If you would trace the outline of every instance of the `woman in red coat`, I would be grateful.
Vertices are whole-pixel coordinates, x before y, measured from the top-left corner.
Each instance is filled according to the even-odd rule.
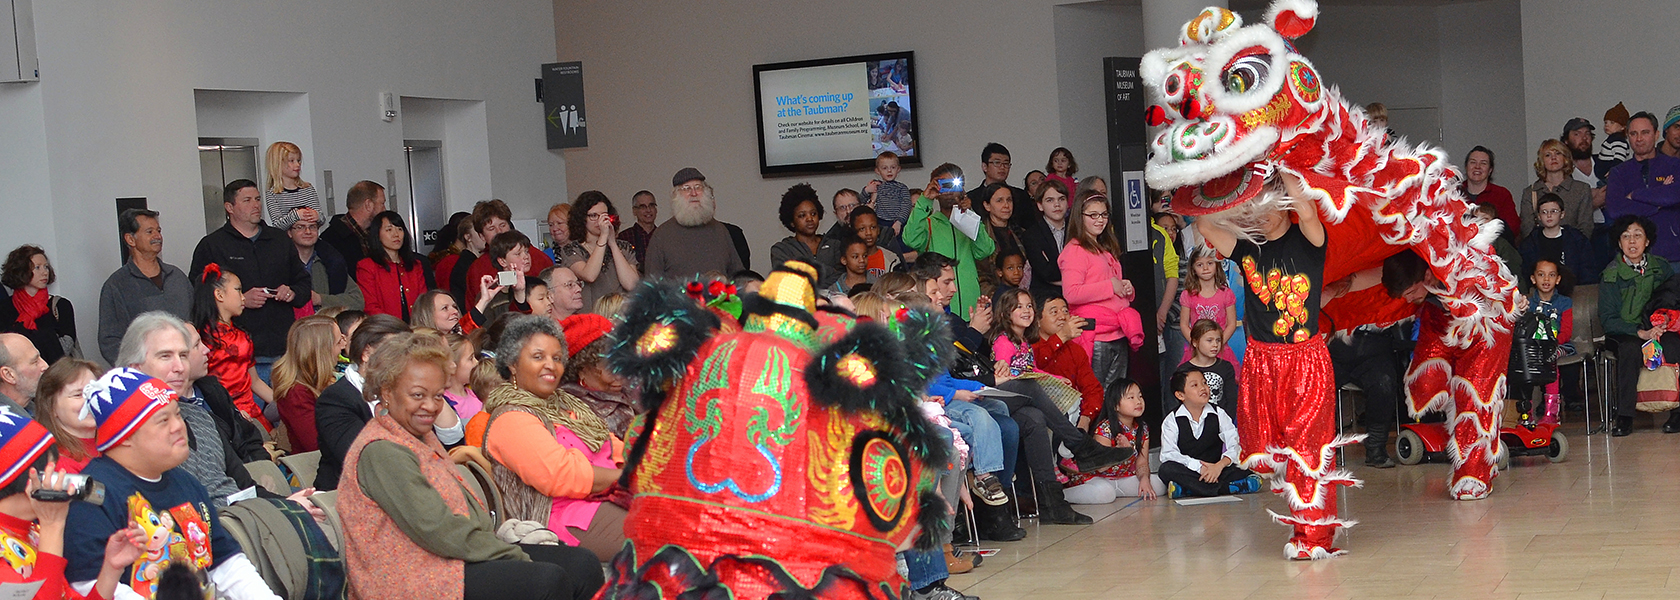
[[[412,250],[412,238],[401,217],[396,211],[386,211],[375,216],[369,226],[379,246],[358,263],[356,277],[365,297],[365,310],[369,315],[384,314],[395,316],[405,321],[410,319],[410,308],[422,293],[436,286],[434,276],[426,258]]]

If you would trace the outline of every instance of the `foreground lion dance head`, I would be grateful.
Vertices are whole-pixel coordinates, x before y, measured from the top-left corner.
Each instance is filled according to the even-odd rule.
[[[799,598],[890,599],[906,597],[907,584],[895,569],[895,551],[945,517],[947,506],[933,489],[936,468],[947,467],[947,449],[917,407],[928,379],[943,369],[951,345],[941,314],[912,310],[896,331],[816,308],[813,291],[816,271],[807,264],[790,261],[767,277],[759,294],[739,303],[739,320],[670,284],[642,284],[630,302],[608,358],[612,368],[638,382],[647,416],[636,426],[624,478],[633,497],[625,523],[626,545],[613,561],[603,598]],[[924,532],[917,541],[926,548],[932,543]]]

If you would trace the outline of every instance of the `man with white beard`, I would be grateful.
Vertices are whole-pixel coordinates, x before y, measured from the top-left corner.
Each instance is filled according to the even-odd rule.
[[[672,218],[659,225],[649,242],[645,264],[647,277],[683,279],[710,272],[721,273],[726,277],[745,268],[728,229],[715,219],[716,203],[712,189],[705,181],[705,176],[693,167],[684,167],[673,177]]]

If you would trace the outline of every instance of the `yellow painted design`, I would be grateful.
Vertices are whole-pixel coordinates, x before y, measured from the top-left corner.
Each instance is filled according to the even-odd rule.
[[[820,433],[815,427],[808,430],[808,449],[809,465],[806,473],[817,502],[808,508],[808,516],[812,521],[832,527],[850,530],[855,524],[857,502],[850,489],[848,450],[856,430],[838,409],[830,407],[827,411],[827,427]]]

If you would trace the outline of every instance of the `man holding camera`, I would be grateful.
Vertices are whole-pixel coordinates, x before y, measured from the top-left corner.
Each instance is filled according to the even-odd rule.
[[[971,209],[969,199],[963,193],[963,173],[959,166],[945,162],[933,170],[930,182],[913,200],[913,208],[902,232],[902,242],[919,252],[934,252],[954,260],[957,289],[949,304],[952,312],[965,320],[971,319],[971,311],[980,295],[980,279],[975,262],[994,253],[995,245],[977,213]]]
[[[90,462],[82,473],[104,487],[103,498],[92,496],[71,504],[64,544],[69,565],[64,573],[78,592],[85,593],[96,585],[112,536],[137,525],[142,531],[143,551],[114,588],[113,599],[151,598],[155,594],[160,575],[171,562],[183,562],[196,569],[207,571],[220,596],[240,600],[277,599],[240,547],[218,520],[218,512],[205,488],[181,467],[190,454],[186,428],[174,390],[161,380],[127,367],[110,371],[87,387],[86,408],[96,422],[96,449],[103,455]]]

